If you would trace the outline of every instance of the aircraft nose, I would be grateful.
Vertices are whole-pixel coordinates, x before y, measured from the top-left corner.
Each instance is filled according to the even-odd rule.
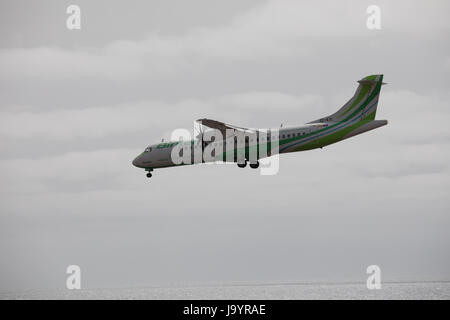
[[[137,167],[140,167],[140,156],[139,156],[135,158],[132,162],[133,165]]]

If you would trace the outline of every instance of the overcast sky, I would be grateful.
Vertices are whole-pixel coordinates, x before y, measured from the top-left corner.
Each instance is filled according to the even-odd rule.
[[[74,263],[81,267],[83,288],[147,286],[217,282],[336,281],[365,281],[367,265],[379,264],[383,280],[450,280],[450,102],[450,2],[446,1],[253,1],[249,0],[133,1],[5,1],[0,6],[0,291],[65,288],[66,267]],[[279,174],[262,177],[257,170],[241,169],[234,165],[202,165],[157,170],[149,181],[143,171],[132,166],[130,161],[148,145],[159,141],[177,128],[192,128],[192,121],[203,116],[246,127],[275,127],[281,125],[299,125],[337,111],[354,93],[358,80],[367,75],[383,73],[389,85],[383,87],[376,118],[389,120],[388,126],[318,150],[282,155]],[[72,3],[81,6],[81,30],[66,29],[66,7]],[[381,30],[368,30],[366,7],[372,3],[381,7]]]

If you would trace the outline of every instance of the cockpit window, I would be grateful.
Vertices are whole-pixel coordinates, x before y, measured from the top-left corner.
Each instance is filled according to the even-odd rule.
[[[147,147],[144,152],[151,152],[152,150],[152,148],[151,147]]]

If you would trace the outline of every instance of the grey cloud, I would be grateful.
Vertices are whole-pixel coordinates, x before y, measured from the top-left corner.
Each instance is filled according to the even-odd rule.
[[[33,112],[8,110],[0,113],[0,137],[4,143],[0,148],[5,157],[33,157],[59,152],[68,152],[79,149],[88,150],[103,148],[129,147],[130,141],[134,141],[132,146],[140,148],[147,144],[158,142],[160,138],[170,139],[172,129],[181,127],[193,132],[193,120],[205,117],[210,117],[225,121],[232,122],[236,125],[247,126],[277,127],[281,122],[302,113],[312,118],[320,115],[323,109],[322,97],[315,95],[305,95],[297,96],[276,92],[249,92],[239,94],[227,95],[211,99],[187,99],[171,103],[156,100],[89,108],[45,110]],[[255,119],[255,113],[261,113],[262,115]],[[23,148],[24,143],[27,147]]]
[[[357,47],[366,40],[371,41],[370,50],[382,51],[379,46],[391,49],[392,44],[369,33],[364,24],[365,4],[349,2],[344,5],[326,1],[328,10],[310,3],[268,1],[243,14],[235,16],[228,25],[223,26],[191,28],[180,35],[163,35],[152,31],[145,39],[132,41],[118,39],[100,48],[90,47],[83,47],[72,50],[60,48],[56,46],[44,47],[4,49],[0,51],[2,75],[2,82],[7,82],[9,87],[18,81],[23,85],[25,79],[32,83],[38,79],[41,85],[53,85],[56,80],[70,83],[80,78],[89,83],[93,77],[113,85],[115,81],[125,82],[157,79],[163,76],[172,79],[182,73],[190,74],[195,77],[213,64],[242,62],[251,65],[264,65],[278,60],[287,61],[310,60],[314,55],[321,56],[326,51],[340,49],[342,45],[351,47],[354,54],[368,55]],[[432,33],[438,40],[449,32],[443,11],[438,6],[418,5],[406,10],[407,2],[383,2],[379,4],[386,15],[385,27],[390,33],[386,39],[406,38],[401,41],[407,41],[411,36],[422,37],[424,33]],[[331,39],[329,44],[318,43],[313,37]],[[416,18],[419,13],[433,16],[433,20]],[[448,5],[442,1],[441,6]],[[407,42],[407,46],[415,45]],[[213,66],[219,70],[221,66]],[[342,35],[346,37],[336,39]]]
[[[365,281],[365,267],[376,262],[382,267],[384,280],[449,280],[449,166],[449,84],[448,71],[449,27],[447,2],[379,1],[382,12],[382,30],[370,31],[365,27],[367,2],[232,1],[146,2],[80,2],[86,21],[80,34],[64,30],[64,1],[27,4],[28,11],[19,10],[15,2],[2,2],[0,36],[0,223],[0,290],[64,288],[64,269],[75,262],[82,267],[85,287],[122,287],[216,281]],[[239,170],[233,165],[202,165],[158,170],[150,182],[130,161],[146,146],[170,135],[172,128],[192,128],[192,121],[205,116],[242,126],[265,127],[302,123],[336,111],[354,92],[359,78],[374,73],[384,73],[387,84],[382,91],[376,118],[389,120],[389,125],[319,150],[281,155],[280,172],[274,176],[260,176],[256,170]]]

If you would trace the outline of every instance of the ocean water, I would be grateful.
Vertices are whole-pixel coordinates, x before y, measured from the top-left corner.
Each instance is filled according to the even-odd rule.
[[[282,284],[257,284],[196,286],[172,287],[128,288],[116,289],[92,289],[49,291],[35,291],[12,293],[0,293],[0,299],[195,299],[255,299],[259,300],[268,299],[446,299],[450,299],[450,282],[403,282],[399,283],[383,283],[380,290],[370,290],[366,288],[365,284],[357,283],[321,284],[304,284],[300,283]]]

